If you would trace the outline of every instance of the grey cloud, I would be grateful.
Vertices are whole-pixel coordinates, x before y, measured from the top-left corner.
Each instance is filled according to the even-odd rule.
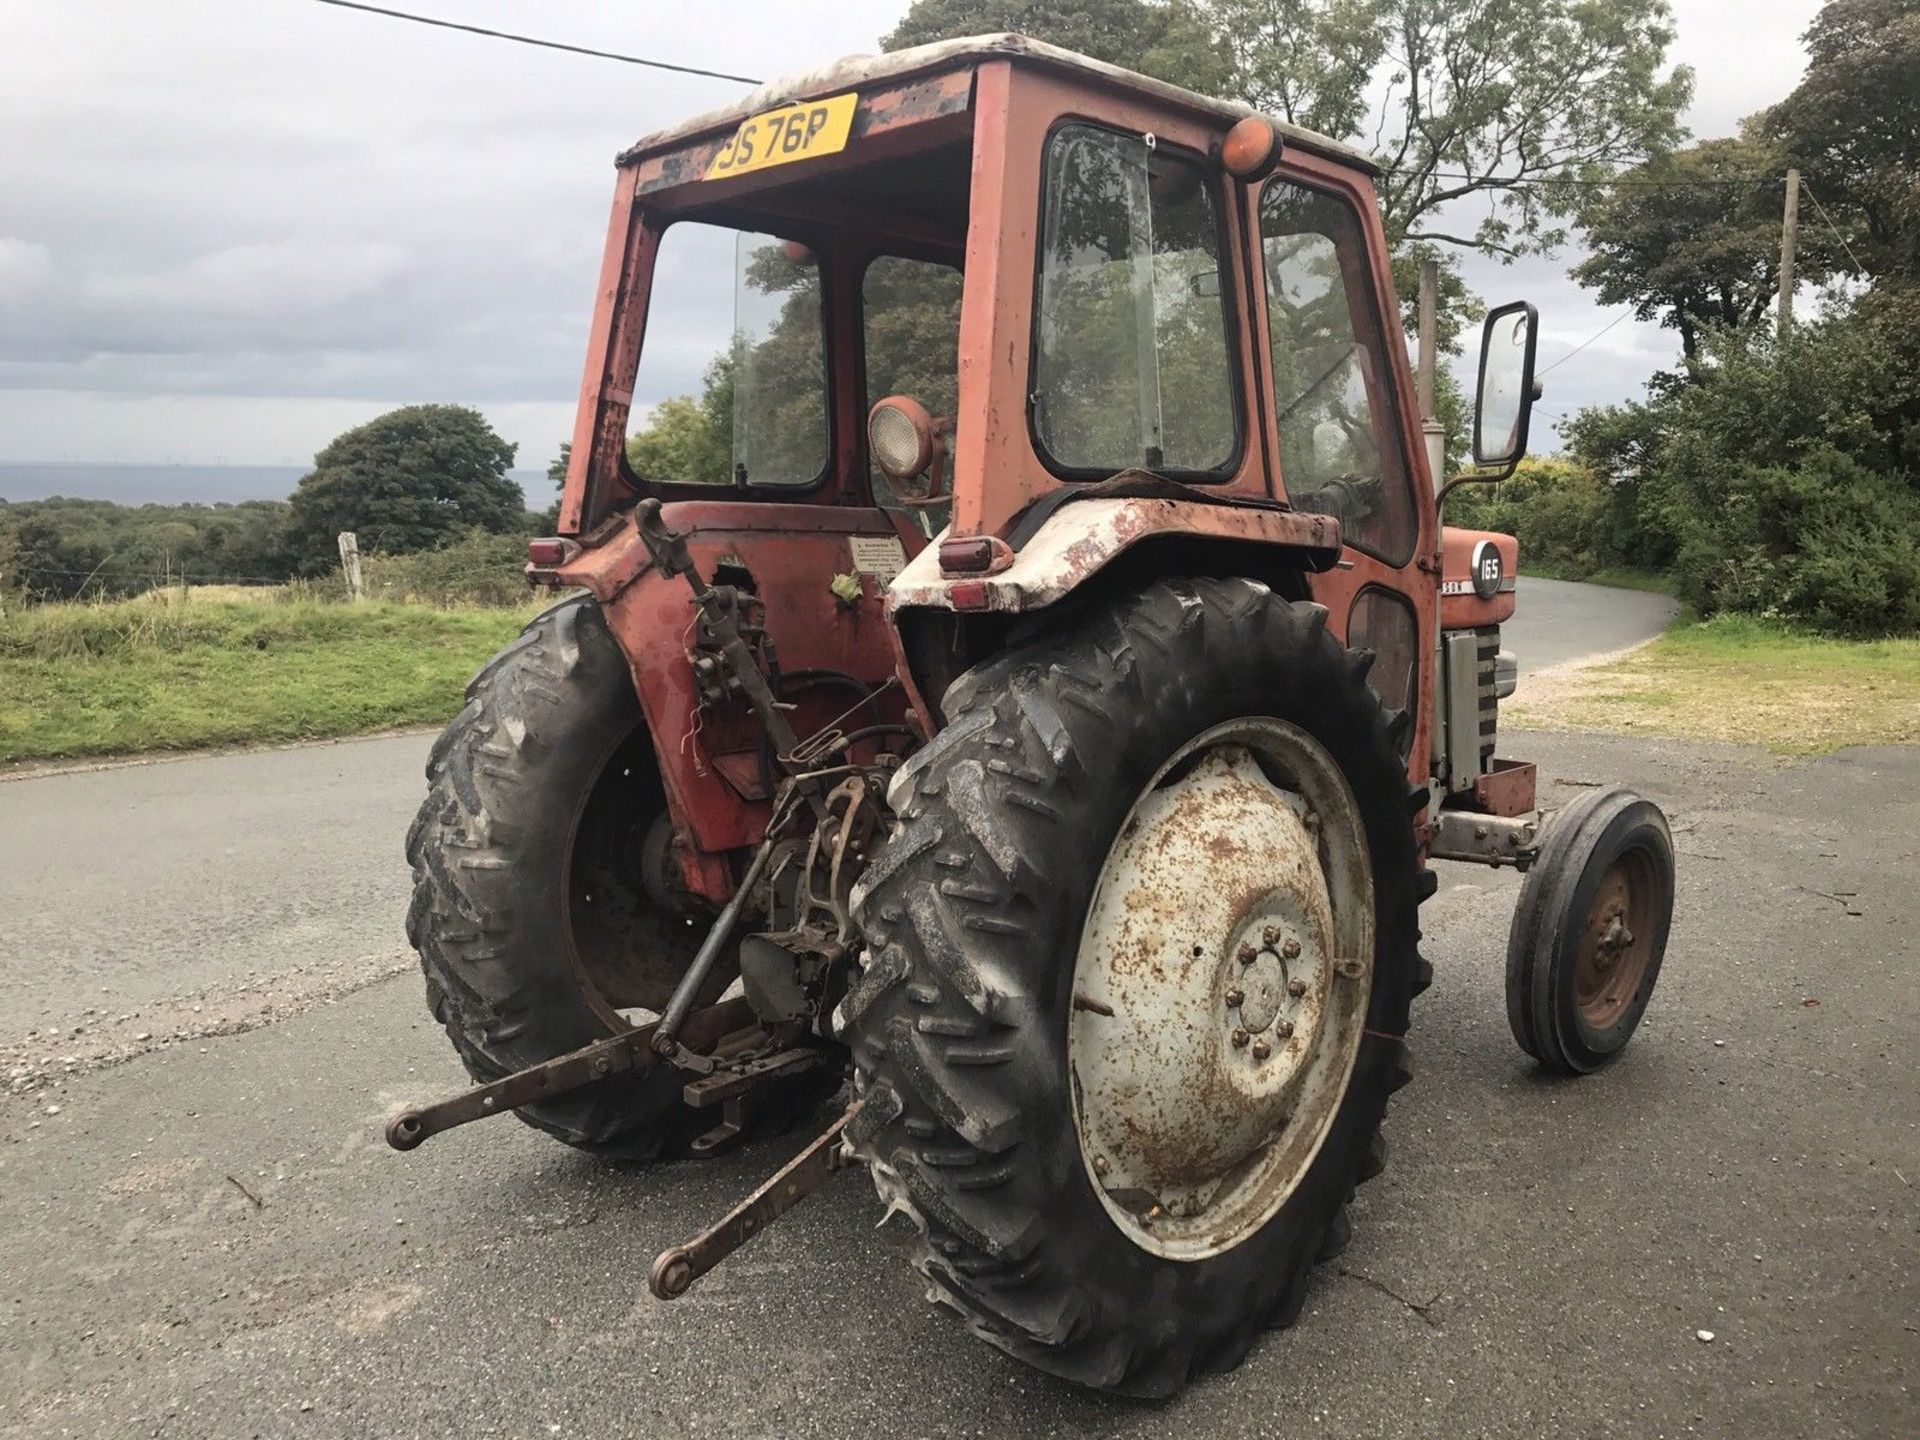
[[[467,400],[515,418],[525,454],[548,454],[565,432],[555,421],[576,394],[612,184],[611,155],[643,133],[731,99],[740,89],[344,13],[294,0],[30,0],[8,7],[8,42],[0,51],[0,456],[22,459],[100,446],[93,458],[207,454],[266,459],[315,450],[343,410],[428,397]],[[421,0],[422,9],[615,49],[769,76],[865,48],[894,23],[906,0],[740,1],[727,7],[655,4],[532,6],[510,0]],[[1757,16],[1734,0],[1677,0],[1683,56],[1703,65],[1696,129],[1713,134],[1792,84],[1801,63],[1792,42],[1817,5],[1807,0]],[[723,248],[674,254],[668,249],[638,401],[696,387],[729,310],[728,260]],[[1633,391],[1671,338],[1626,325],[1554,375],[1556,410]],[[1473,277],[1488,298],[1534,292],[1555,342],[1569,347],[1607,318],[1564,279],[1564,260]],[[234,434],[283,436],[254,456],[227,449]]]

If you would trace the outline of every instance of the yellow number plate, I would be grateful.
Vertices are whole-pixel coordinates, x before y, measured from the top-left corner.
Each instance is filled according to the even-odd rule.
[[[839,153],[846,146],[858,97],[856,93],[849,93],[773,110],[745,120],[716,156],[704,177],[709,180],[727,178],[803,159]]]

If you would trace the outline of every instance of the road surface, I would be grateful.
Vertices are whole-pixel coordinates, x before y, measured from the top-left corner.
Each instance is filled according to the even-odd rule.
[[[1659,594],[1521,576],[1518,580],[1515,615],[1502,628],[1502,645],[1516,654],[1522,676],[1543,669],[1567,665],[1631,647],[1661,632],[1671,623],[1679,608],[1676,601]]]
[[[396,935],[405,884],[397,856],[426,742],[415,736],[0,783],[0,1064],[16,1092],[0,1103],[0,1433],[28,1435],[988,1436],[1605,1435],[1883,1436],[1920,1434],[1920,990],[1913,982],[1920,750],[1890,748],[1787,764],[1738,747],[1515,735],[1509,749],[1542,759],[1549,804],[1614,779],[1643,788],[1673,816],[1683,875],[1668,967],[1645,1029],[1619,1066],[1578,1083],[1538,1079],[1506,1035],[1500,968],[1515,877],[1451,867],[1422,917],[1440,978],[1415,1011],[1418,1080],[1393,1101],[1388,1171],[1358,1195],[1353,1246],[1319,1274],[1300,1325],[1262,1341],[1243,1367],[1158,1408],[1088,1397],[1012,1365],[932,1307],[862,1175],[846,1174],[670,1307],[644,1294],[651,1256],[706,1223],[783,1160],[798,1137],[770,1139],[718,1160],[649,1169],[598,1165],[505,1118],[395,1154],[378,1137],[393,1107],[463,1083]]]

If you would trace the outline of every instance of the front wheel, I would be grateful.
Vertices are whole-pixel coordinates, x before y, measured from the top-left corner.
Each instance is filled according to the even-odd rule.
[[[1565,1074],[1589,1073],[1617,1058],[1634,1034],[1649,1001],[1663,961],[1675,895],[1674,853],[1668,823],[1658,806],[1627,789],[1612,789],[1583,795],[1550,818],[1537,860],[1526,877],[1511,925],[1506,980],[1510,1027],[1519,1046],[1549,1070]]]
[[[913,1214],[927,1235],[919,1266],[981,1336],[1035,1366],[1081,1383],[1137,1395],[1171,1394],[1193,1373],[1237,1364],[1258,1326],[1292,1319],[1311,1263],[1341,1243],[1352,1187],[1379,1168],[1378,1128],[1389,1093],[1408,1077],[1402,1040],[1415,983],[1419,871],[1398,728],[1365,682],[1368,660],[1332,639],[1320,606],[1290,603],[1250,580],[1167,582],[1073,620],[969,672],[944,697],[949,726],[901,770],[890,795],[901,823],[856,892],[867,966],[840,1010],[866,1104],[850,1135],[889,1202]]]

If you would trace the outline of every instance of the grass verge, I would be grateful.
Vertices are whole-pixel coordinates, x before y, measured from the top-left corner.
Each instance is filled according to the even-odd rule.
[[[1781,624],[1742,616],[1721,616],[1704,621],[1685,617],[1660,638],[1620,660],[1552,680],[1529,699],[1527,681],[1503,712],[1503,722],[1522,727],[1639,733],[1756,744],[1784,754],[1819,754],[1855,744],[1920,743],[1920,636],[1867,642],[1832,639]]]
[[[89,605],[50,605],[11,612],[0,623],[0,763],[337,737],[390,727],[442,722],[455,713],[470,675],[519,630],[537,607],[451,609],[383,602],[352,605],[303,600],[196,599],[162,605],[145,600]]]

